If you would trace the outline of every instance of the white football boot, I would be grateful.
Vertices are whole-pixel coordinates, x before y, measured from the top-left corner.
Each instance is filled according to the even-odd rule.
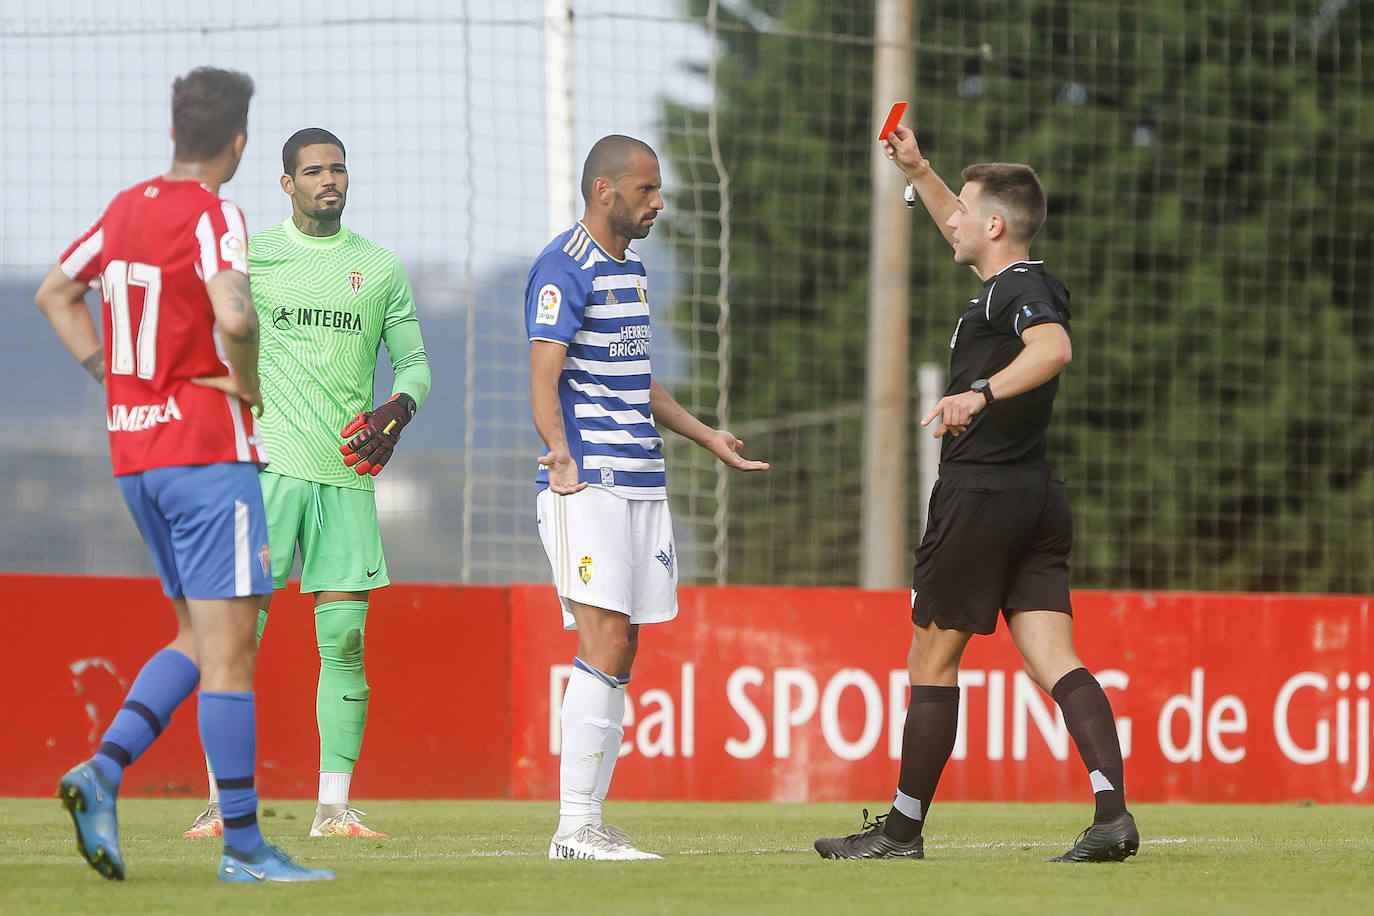
[[[644,852],[608,833],[604,828],[591,825],[585,825],[567,834],[557,834],[552,838],[549,849],[550,860],[581,859],[612,861],[623,861],[657,859],[661,857],[651,853]],[[620,836],[624,836],[624,831],[619,831]]]

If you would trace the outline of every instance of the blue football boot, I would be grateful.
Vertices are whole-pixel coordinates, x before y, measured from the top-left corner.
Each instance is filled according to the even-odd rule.
[[[110,880],[124,880],[125,868],[120,843],[116,807],[117,788],[110,783],[92,760],[76,766],[61,778],[57,794],[72,817],[75,826],[78,850],[97,872]]]
[[[266,844],[252,854],[243,854],[226,846],[219,868],[218,879],[224,882],[298,882],[336,879],[334,871],[305,867],[293,861],[285,852],[270,844]]]

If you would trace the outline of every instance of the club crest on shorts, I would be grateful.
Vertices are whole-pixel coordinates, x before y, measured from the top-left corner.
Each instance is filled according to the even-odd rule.
[[[360,293],[364,280],[362,273],[356,270],[351,270],[348,275],[348,281],[354,295],[356,296]]]
[[[258,553],[258,557],[264,576],[271,576],[271,571],[270,552],[269,545],[264,543],[260,547]]]
[[[596,573],[596,567],[593,558],[589,555],[583,555],[578,568],[579,576],[585,584],[590,584]]]

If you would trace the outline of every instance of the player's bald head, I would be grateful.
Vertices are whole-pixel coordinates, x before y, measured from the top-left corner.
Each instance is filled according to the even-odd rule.
[[[657,159],[656,153],[643,141],[623,135],[609,135],[600,139],[593,145],[586,158],[581,180],[581,192],[585,202],[591,203],[594,183],[597,178],[604,178],[613,183],[631,171],[636,154],[642,153]]]

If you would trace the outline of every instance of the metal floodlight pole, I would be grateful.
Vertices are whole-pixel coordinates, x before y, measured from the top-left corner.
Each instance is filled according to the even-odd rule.
[[[573,134],[574,117],[573,78],[573,13],[572,0],[545,0],[545,131],[548,235],[553,236],[565,231],[576,217]]]
[[[912,215],[903,201],[904,180],[899,170],[885,159],[875,135],[892,103],[909,99],[913,84],[912,32],[915,0],[878,0],[876,5],[874,67],[870,253],[861,502],[860,585],[865,588],[898,588],[906,582],[907,448],[910,418],[908,373],[909,317],[909,244]]]

